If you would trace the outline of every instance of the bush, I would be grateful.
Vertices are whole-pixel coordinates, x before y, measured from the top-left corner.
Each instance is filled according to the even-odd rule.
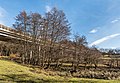
[[[16,54],[10,54],[9,58],[12,60],[15,60],[13,59],[17,58]]]
[[[102,71],[92,71],[88,70],[85,70],[78,72],[73,75],[74,77],[85,78],[90,78],[103,79],[109,80],[120,79],[120,72],[116,72]]]

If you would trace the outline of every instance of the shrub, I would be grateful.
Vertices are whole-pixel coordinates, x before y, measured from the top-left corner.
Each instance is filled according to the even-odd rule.
[[[17,57],[16,54],[10,54],[9,58],[11,59],[15,59]]]

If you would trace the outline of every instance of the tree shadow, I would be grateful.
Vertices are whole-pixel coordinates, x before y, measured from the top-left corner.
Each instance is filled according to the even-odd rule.
[[[0,81],[8,81],[20,83],[47,83],[45,82],[50,83],[57,83],[55,82],[60,83],[66,82],[64,80],[62,81],[51,79],[46,79],[36,78],[33,76],[31,76],[27,74],[7,74],[9,75],[4,74],[0,74],[1,77],[4,77],[2,78],[0,78]]]
[[[12,74],[4,75],[6,74],[1,74],[0,76],[4,77],[5,78],[0,78],[0,81],[10,81],[20,83],[37,83],[37,81],[42,82],[44,81],[41,79],[36,79],[32,76],[30,76],[26,74]]]
[[[9,75],[4,74],[0,74],[1,77],[4,77],[2,78],[0,78],[0,81],[6,81],[10,82],[8,81],[12,82],[23,83],[97,83],[97,81],[91,81],[85,80],[75,81],[77,80],[74,81],[62,80],[48,79],[35,78],[34,76],[31,76],[27,74],[7,74]]]

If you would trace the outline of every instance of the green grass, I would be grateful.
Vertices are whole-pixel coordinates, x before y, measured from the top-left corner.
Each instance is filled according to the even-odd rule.
[[[23,66],[14,62],[5,60],[0,60],[0,83],[46,83],[44,82],[51,83],[57,83],[55,82],[60,83],[120,83],[120,81],[118,80],[108,80],[92,79],[77,78],[69,77],[63,77],[56,75],[51,76],[49,73],[50,73],[50,72],[48,72],[44,70],[37,69],[37,70],[34,69],[29,67]],[[51,73],[56,73],[54,72],[50,71],[52,72]]]

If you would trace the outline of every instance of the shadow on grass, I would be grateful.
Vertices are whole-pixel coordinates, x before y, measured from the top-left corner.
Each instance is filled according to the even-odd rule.
[[[6,75],[4,74],[0,74],[0,81],[7,81],[21,83],[47,83],[45,82],[50,83],[97,83],[97,81],[87,80],[78,80],[80,81],[76,80],[68,80],[70,81],[66,80],[60,80],[50,79],[46,79],[36,78],[33,76],[32,76],[25,74],[10,74]]]
[[[0,81],[8,81],[20,83],[31,83],[44,82],[44,80],[36,78],[35,78],[32,76],[26,75],[28,74],[10,74],[6,75],[2,74],[1,73],[0,78],[1,76]]]
[[[98,83],[100,82],[89,80],[82,80],[78,81],[68,81],[71,83]]]
[[[4,74],[0,74],[0,81],[7,81],[21,83],[47,83],[45,82],[50,83],[57,83],[55,82],[60,83],[66,82],[64,81],[62,81],[50,79],[49,78],[47,79],[36,78],[36,77],[28,75],[29,74],[7,74],[9,75]]]

